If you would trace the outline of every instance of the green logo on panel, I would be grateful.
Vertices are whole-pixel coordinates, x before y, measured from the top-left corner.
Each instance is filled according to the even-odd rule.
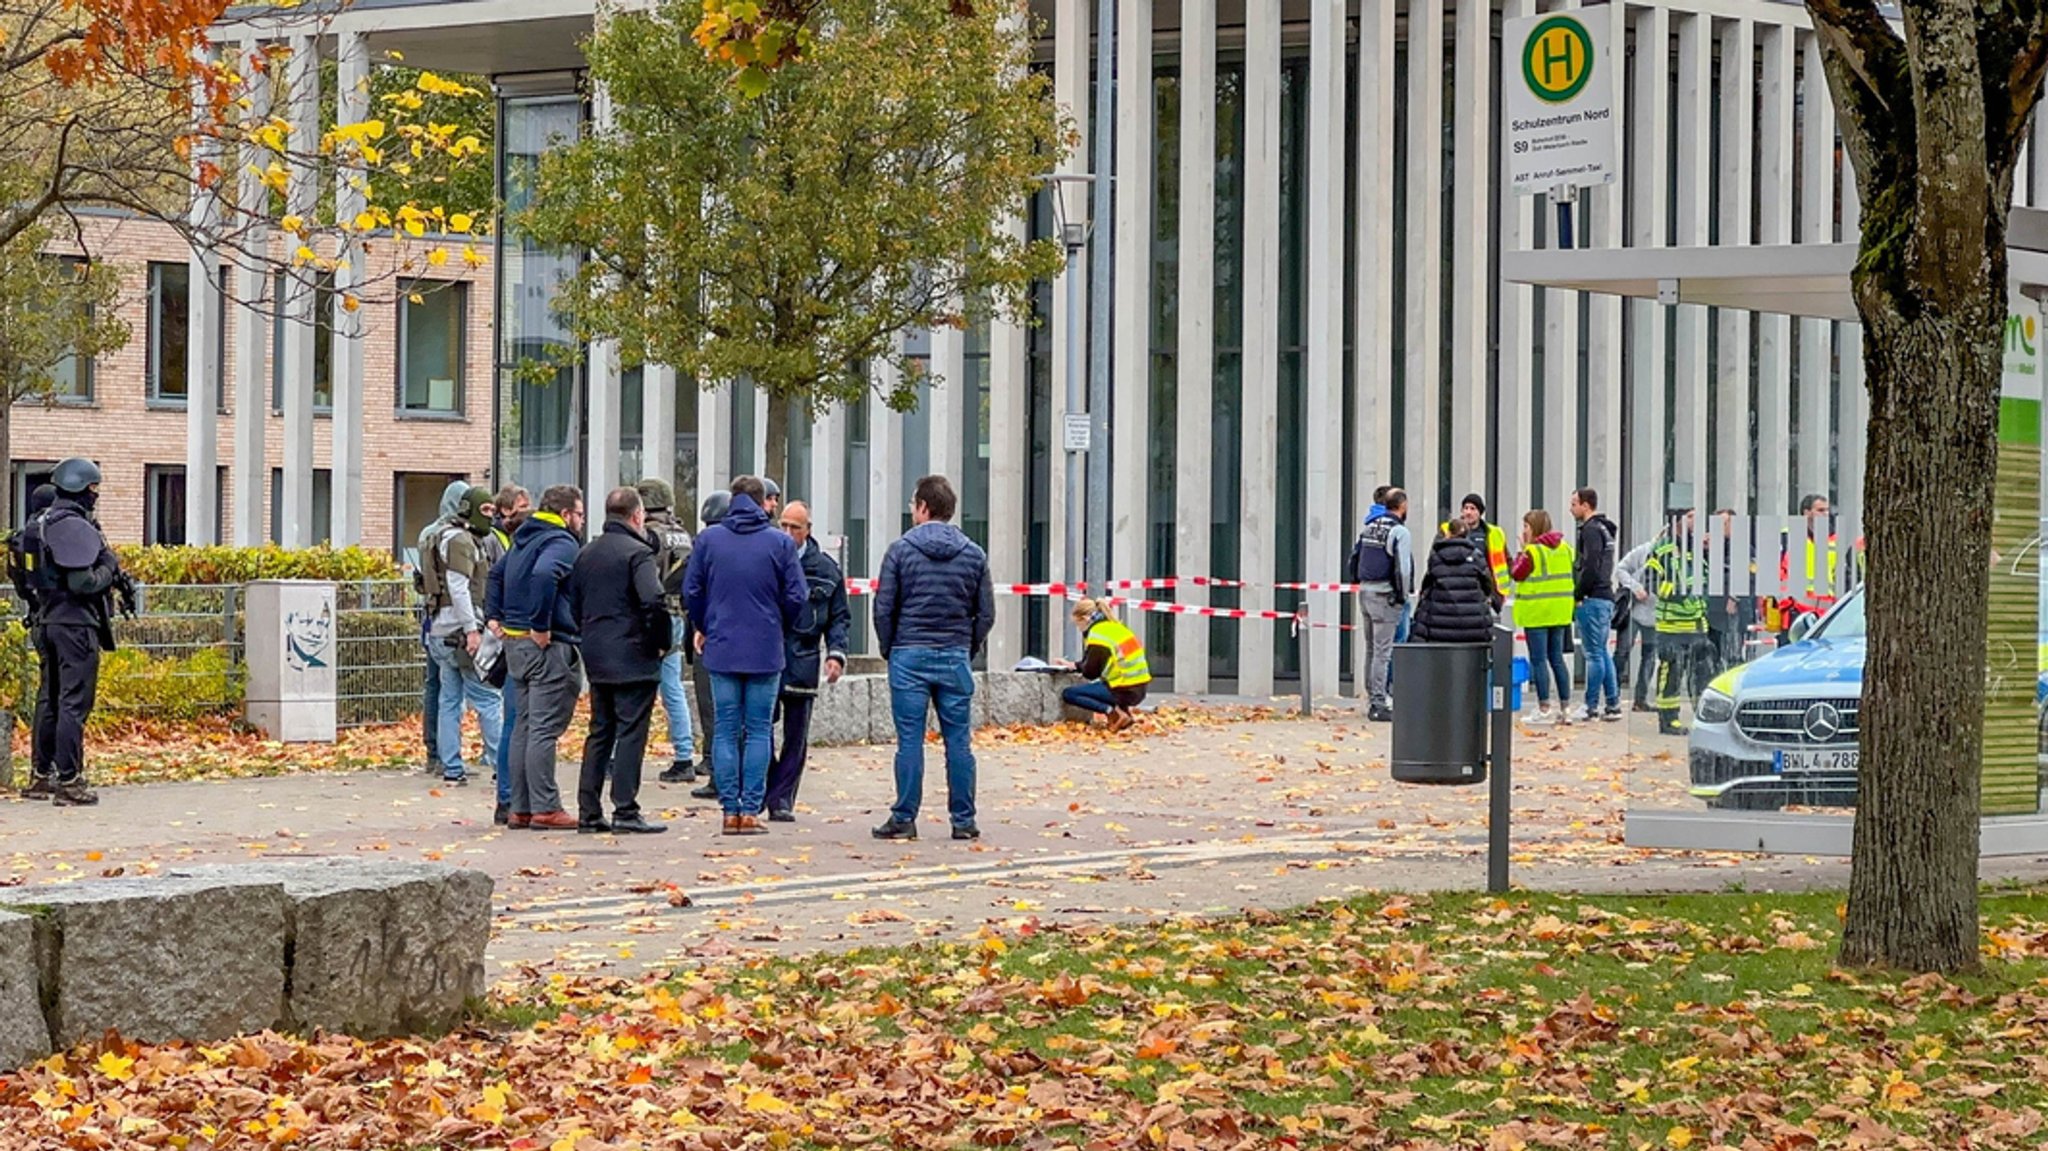
[[[1530,91],[1544,102],[1559,103],[1572,99],[1586,86],[1593,68],[1593,47],[1591,37],[1583,24],[1574,17],[1559,15],[1540,22],[1527,39],[1522,56],[1522,72]]]

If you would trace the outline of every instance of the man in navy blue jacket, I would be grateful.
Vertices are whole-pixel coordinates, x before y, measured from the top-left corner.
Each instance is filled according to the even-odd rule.
[[[888,549],[881,569],[873,616],[881,653],[888,663],[892,713],[898,740],[895,764],[897,795],[889,820],[872,831],[878,839],[914,839],[923,786],[925,715],[935,705],[945,749],[952,837],[960,841],[980,838],[975,819],[976,763],[971,744],[972,657],[984,644],[994,621],[993,590],[985,552],[950,522],[958,501],[947,478],[933,474],[918,480],[911,509],[915,526]]]
[[[575,830],[578,820],[564,811],[557,781],[557,743],[570,722],[581,691],[580,634],[565,587],[580,551],[585,514],[581,491],[572,485],[557,485],[544,490],[539,507],[518,529],[512,550],[506,558],[498,606],[508,664],[508,681],[517,709],[510,764],[512,793],[509,829]]]
[[[759,818],[764,804],[773,711],[786,661],[784,637],[809,596],[794,540],[773,526],[763,508],[766,492],[760,479],[742,475],[731,484],[731,504],[723,520],[700,533],[685,574],[683,594],[688,615],[699,630],[695,640],[703,668],[710,672],[714,709],[712,760],[713,778],[724,813],[723,833],[754,836],[767,830]]]

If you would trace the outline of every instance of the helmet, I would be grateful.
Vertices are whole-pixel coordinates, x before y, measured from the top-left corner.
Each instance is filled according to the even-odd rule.
[[[700,524],[706,527],[721,522],[730,508],[731,497],[728,491],[714,491],[705,499],[700,514]]]
[[[492,494],[486,487],[472,485],[459,500],[457,514],[472,531],[479,533],[487,532],[492,526]]]
[[[57,493],[55,487],[47,482],[36,486],[30,493],[27,499],[25,513],[26,517],[31,518],[49,509],[55,499]]]
[[[762,476],[762,482],[765,494],[765,500],[775,501],[780,499],[782,494],[779,485],[772,479]]]
[[[669,484],[661,479],[651,477],[640,480],[636,486],[644,507],[651,512],[668,510],[674,506],[673,490]]]
[[[102,482],[101,472],[96,463],[86,457],[70,457],[57,464],[51,475],[51,483],[61,494],[75,495],[82,494]]]

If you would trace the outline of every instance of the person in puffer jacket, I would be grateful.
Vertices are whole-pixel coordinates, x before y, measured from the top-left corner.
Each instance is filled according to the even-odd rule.
[[[1426,574],[1420,585],[1412,632],[1413,638],[1422,642],[1490,642],[1494,617],[1504,602],[1483,552],[1463,534],[1441,534],[1431,547]]]
[[[949,815],[954,840],[979,839],[975,805],[976,763],[972,748],[973,654],[981,649],[994,623],[993,590],[985,553],[951,522],[958,500],[947,478],[935,475],[919,479],[911,506],[915,526],[886,551],[872,614],[881,655],[888,661],[892,713],[898,741],[895,763],[897,795],[888,820],[872,831],[876,839],[914,840],[923,787],[926,714],[935,707],[945,749]]]

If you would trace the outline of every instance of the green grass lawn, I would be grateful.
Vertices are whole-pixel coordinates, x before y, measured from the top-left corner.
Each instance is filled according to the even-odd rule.
[[[1073,935],[1012,924],[968,942],[721,965],[645,982],[556,980],[500,1005],[490,1026],[439,1039],[378,1044],[272,1037],[211,1050],[122,1048],[81,1050],[0,1085],[0,1147],[99,1146],[79,1132],[110,1115],[162,1146],[506,1147],[512,1151],[608,1151],[629,1148],[1068,1147],[1097,1149],[1428,1148],[2038,1148],[2048,1143],[2048,889],[1986,893],[1984,971],[1955,981],[1835,969],[1839,897],[1726,894],[1635,898],[1388,896],[1227,921],[1150,925]]]

